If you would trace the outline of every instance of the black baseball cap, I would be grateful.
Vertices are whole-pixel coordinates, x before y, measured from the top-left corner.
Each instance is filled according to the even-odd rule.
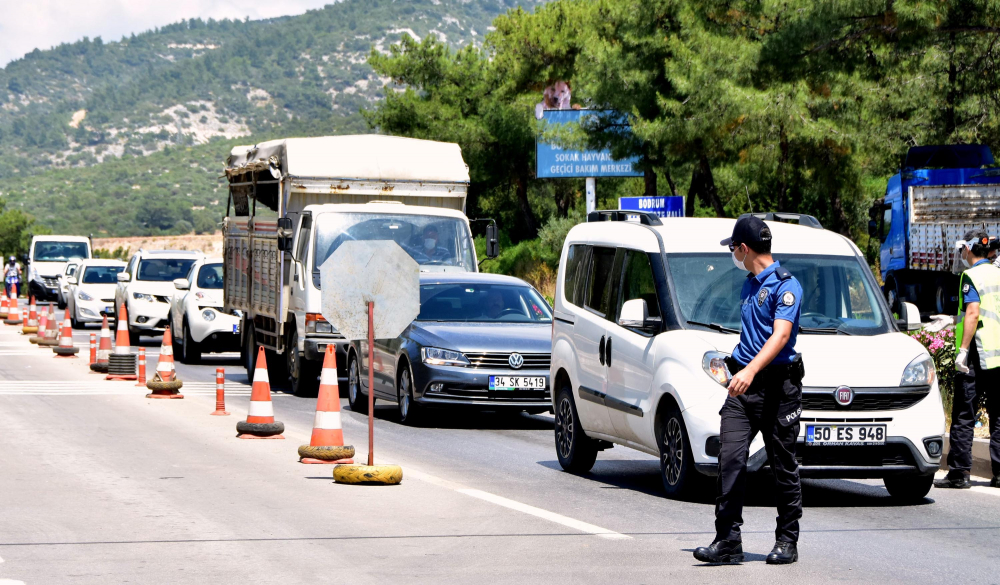
[[[974,244],[980,244],[986,247],[989,243],[989,237],[985,231],[981,230],[974,230],[967,231],[963,238],[970,246]]]
[[[749,214],[744,214],[738,218],[731,237],[721,241],[720,245],[727,246],[734,244],[753,243],[766,241],[770,241],[772,237],[771,232],[763,220],[756,216]]]

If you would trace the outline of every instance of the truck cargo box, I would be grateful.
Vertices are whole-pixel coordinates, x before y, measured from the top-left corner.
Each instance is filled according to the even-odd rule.
[[[974,229],[984,229],[990,234],[1000,234],[1000,185],[912,186],[908,189],[910,218],[909,268],[921,270],[949,271],[953,265],[956,241],[961,240],[967,231]]]

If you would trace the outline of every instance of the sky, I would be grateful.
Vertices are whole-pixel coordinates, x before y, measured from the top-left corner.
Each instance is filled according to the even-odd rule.
[[[319,8],[335,0],[58,0],[0,0],[4,15],[0,22],[0,68],[37,48],[44,50],[65,42],[73,42],[86,36],[92,39],[98,36],[107,42],[120,40],[122,36],[140,32],[189,18],[242,19],[248,16],[251,20],[304,13],[308,9]]]

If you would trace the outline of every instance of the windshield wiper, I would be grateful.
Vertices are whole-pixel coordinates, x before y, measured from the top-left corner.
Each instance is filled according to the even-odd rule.
[[[689,324],[705,327],[717,331],[725,333],[729,333],[738,334],[742,332],[740,330],[724,326],[720,324],[716,323],[704,323],[690,320],[686,322]]]
[[[809,327],[800,327],[799,330],[800,332],[811,333],[832,334],[853,335],[845,330],[838,328],[831,328]]]

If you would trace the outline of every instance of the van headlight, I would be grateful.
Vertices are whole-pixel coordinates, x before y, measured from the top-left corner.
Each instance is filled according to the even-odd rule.
[[[916,358],[907,365],[902,375],[900,386],[919,386],[932,385],[935,379],[936,372],[933,360],[929,355],[925,354]]]
[[[712,351],[705,354],[703,360],[703,369],[711,378],[724,387],[728,386],[731,376],[725,363],[725,358],[729,357],[729,353],[717,352]]]
[[[423,363],[430,365],[443,366],[466,366],[471,365],[469,361],[461,352],[431,347],[421,348],[421,356]]]

